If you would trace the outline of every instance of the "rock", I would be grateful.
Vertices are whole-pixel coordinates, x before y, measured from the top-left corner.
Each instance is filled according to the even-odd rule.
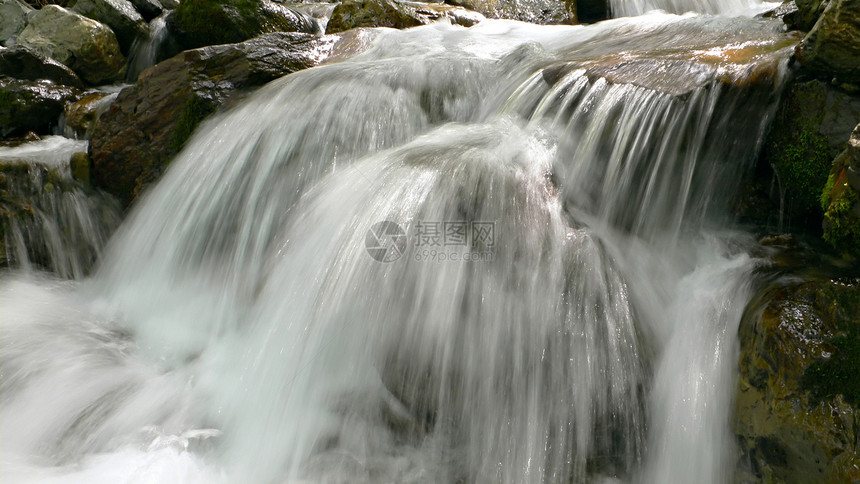
[[[175,10],[180,4],[179,0],[161,0],[160,2],[162,6],[163,6],[165,10]]]
[[[788,20],[788,24],[791,28],[804,31],[809,32],[818,20],[827,5],[828,1],[822,0],[794,0],[797,12],[791,15]]]
[[[70,129],[77,136],[81,138],[88,139],[95,124],[99,116],[105,112],[119,93],[110,94],[103,92],[93,92],[86,95],[76,102],[65,107],[65,126]]]
[[[822,226],[824,239],[834,247],[844,253],[860,257],[860,124],[858,124],[851,137],[845,150],[836,158],[821,196],[821,202],[824,215]]]
[[[147,184],[155,180],[192,133],[200,121],[245,90],[298,70],[314,66],[328,55],[336,39],[330,36],[322,37],[298,33],[273,33],[241,43],[214,46],[186,51],[155,66],[142,74],[136,84],[123,90],[108,111],[99,118],[92,135],[90,147],[94,184],[117,196],[125,204],[130,203]]]
[[[469,27],[484,19],[483,15],[465,9],[461,7],[453,7],[449,5],[391,0],[347,0],[335,7],[326,29],[326,33],[336,33],[360,27],[385,27],[402,29],[431,23],[438,20],[447,19],[453,23]]]
[[[823,82],[815,80],[809,81],[797,80],[786,86],[773,124],[764,144],[760,162],[771,167],[776,174],[780,190],[775,190],[773,196],[777,198],[777,206],[782,205],[784,214],[790,223],[816,232],[820,226],[820,204],[821,190],[826,182],[834,159],[844,148],[844,144],[860,117],[860,98],[838,90]],[[784,203],[779,203],[780,191],[784,193]]]
[[[90,185],[90,159],[86,152],[80,152],[73,154],[70,160],[70,167],[72,178],[86,186]]]
[[[794,0],[786,0],[774,8],[760,15],[765,18],[773,18],[782,19],[786,25],[793,26],[797,18],[799,10]]]
[[[22,46],[0,50],[0,72],[7,76],[25,80],[49,80],[56,83],[78,88],[83,88],[83,83],[73,71],[64,65],[44,56],[33,50]]]
[[[137,10],[143,17],[146,21],[150,21],[162,14],[165,8],[159,0],[131,0],[131,2]]]
[[[47,133],[52,126],[56,124],[66,104],[75,101],[79,94],[76,89],[66,86],[58,85],[48,81],[31,81],[0,77],[0,136],[4,137],[17,134],[23,134],[31,130],[43,133]]]
[[[481,13],[488,18],[500,18],[511,19],[540,24],[572,24],[577,22],[576,9],[577,2],[571,0],[567,1],[559,0],[521,0],[517,1],[499,0],[449,0],[445,2]]]
[[[318,27],[312,18],[296,10],[268,0],[244,0],[240,1],[222,0],[184,0],[168,18],[167,25],[182,49],[189,49],[212,45],[242,42],[265,33],[282,32],[297,32],[314,33],[318,31]]]
[[[835,78],[844,83],[860,83],[860,0],[831,0],[810,32],[798,46],[797,57],[804,66],[811,71],[828,78]]]
[[[733,422],[742,454],[742,470],[735,482],[856,482],[860,477],[860,456],[857,452],[856,429],[860,399],[860,379],[856,379],[857,363],[860,359],[860,279],[836,279],[803,282],[768,288],[756,297],[748,308],[740,327],[740,369]]]
[[[136,38],[146,36],[148,32],[147,24],[129,0],[77,0],[72,11],[105,24],[112,29],[123,53],[127,55],[131,46]]]
[[[19,0],[0,0],[0,44],[4,44],[11,39],[13,39],[26,27],[28,14],[34,10]]]
[[[49,5],[31,14],[29,23],[17,40],[18,44],[28,47],[69,67],[85,81],[91,84],[98,84],[123,78],[126,62],[121,52],[114,33],[105,25],[55,5]]]

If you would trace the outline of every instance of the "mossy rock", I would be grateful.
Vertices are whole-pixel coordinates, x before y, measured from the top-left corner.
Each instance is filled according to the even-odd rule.
[[[66,105],[76,100],[80,94],[77,89],[66,86],[57,85],[49,81],[29,81],[0,77],[0,137],[12,136],[32,131],[47,133],[56,124]]]
[[[849,141],[848,146],[835,160],[827,181],[823,189],[820,200],[822,209],[824,213],[823,228],[823,238],[839,251],[855,257],[860,257],[860,125],[858,125]]]
[[[856,428],[860,382],[856,377],[858,353],[860,349],[860,279],[824,279],[770,287],[760,293],[749,306],[740,328],[741,356],[733,424],[742,453],[742,473],[755,482],[849,482],[860,477],[860,458],[857,453]]]
[[[310,17],[296,10],[268,0],[183,0],[178,7],[168,18],[168,26],[183,49],[189,49],[212,45],[241,42],[265,33],[280,32],[296,32],[315,33],[318,29],[316,22]]]
[[[763,147],[761,162],[772,168],[781,189],[782,203],[777,199],[777,204],[783,206],[784,214],[792,230],[802,229],[817,232],[823,213],[821,209],[821,191],[827,181],[834,159],[844,148],[844,144],[860,117],[860,97],[843,92],[817,80],[799,80],[787,86],[770,132]]]

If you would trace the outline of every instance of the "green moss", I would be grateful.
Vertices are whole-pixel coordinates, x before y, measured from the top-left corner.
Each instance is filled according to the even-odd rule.
[[[215,110],[215,106],[210,102],[202,98],[193,95],[187,98],[182,110],[176,123],[174,137],[172,146],[175,151],[179,151],[185,143],[191,136],[200,122]]]
[[[845,252],[860,255],[860,220],[855,216],[853,208],[859,202],[858,195],[851,190],[844,190],[839,198],[831,203],[825,212],[824,239],[834,247]]]
[[[829,147],[826,138],[813,129],[811,125],[801,127],[797,135],[780,146],[774,158],[774,167],[779,176],[780,182],[785,191],[787,196],[794,204],[793,211],[802,212],[814,212],[821,204],[821,187],[826,183],[831,166],[832,157],[829,152]]]

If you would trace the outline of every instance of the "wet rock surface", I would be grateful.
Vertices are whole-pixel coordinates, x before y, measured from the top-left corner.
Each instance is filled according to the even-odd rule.
[[[64,107],[78,98],[80,91],[71,87],[59,85],[49,81],[31,81],[0,77],[0,137],[24,134],[29,131],[35,131],[41,133],[48,133],[51,127],[56,125],[59,117],[63,112]]]
[[[215,0],[187,0],[180,3],[179,7],[169,16],[167,25],[182,49],[189,49],[212,45],[242,42],[262,34],[278,32],[294,32],[315,33],[319,30],[314,20],[309,16],[287,6],[268,0],[243,0],[237,1]]]
[[[130,48],[136,38],[147,36],[147,25],[143,18],[132,3],[127,0],[77,0],[72,11],[105,24],[113,30],[124,54],[128,54]]]
[[[441,4],[387,0],[348,0],[335,7],[326,29],[327,33],[337,33],[360,27],[385,27],[401,29],[423,25],[445,19],[452,23],[468,27],[477,23],[485,17],[478,13],[464,8]]]
[[[860,355],[860,279],[843,278],[802,281],[791,279],[780,282],[761,292],[748,307],[740,328],[741,351],[739,376],[733,423],[741,451],[741,470],[735,479],[739,482],[853,482],[860,478],[860,457],[857,440],[858,408],[860,401],[860,380],[856,379],[857,362]]]
[[[461,6],[480,13],[489,18],[506,18],[541,24],[569,24],[576,23],[576,2],[567,2],[559,0],[516,0],[512,1],[500,0],[449,0],[445,3]],[[591,21],[599,17],[600,6],[591,5],[592,9],[587,11],[594,11]]]

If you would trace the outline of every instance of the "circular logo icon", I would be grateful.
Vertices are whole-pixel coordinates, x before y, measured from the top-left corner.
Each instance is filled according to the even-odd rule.
[[[401,257],[406,249],[406,233],[397,223],[389,221],[383,221],[374,224],[366,234],[365,243],[368,254],[375,260],[386,263],[395,261]]]

